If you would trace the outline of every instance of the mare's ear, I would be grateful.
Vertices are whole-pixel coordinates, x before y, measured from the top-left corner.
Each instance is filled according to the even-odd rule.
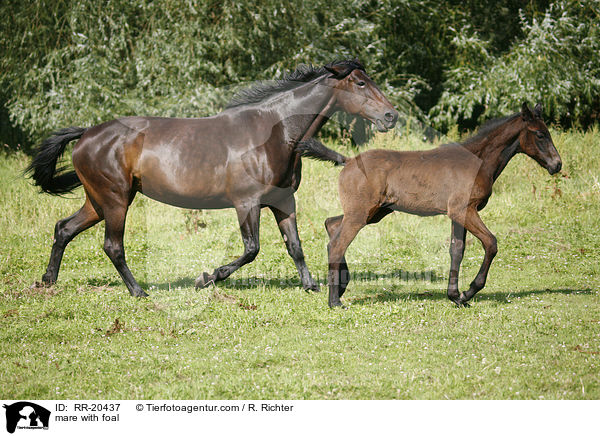
[[[534,108],[534,109],[533,113],[536,118],[541,119],[542,119],[542,113],[543,107],[541,102],[538,102]]]
[[[531,121],[533,120],[534,116],[527,104],[527,102],[523,102],[521,110],[521,115],[523,120],[526,121]]]
[[[329,64],[324,66],[324,68],[328,71],[333,74],[333,76],[337,79],[341,79],[348,75],[348,67],[344,65],[339,65]]]

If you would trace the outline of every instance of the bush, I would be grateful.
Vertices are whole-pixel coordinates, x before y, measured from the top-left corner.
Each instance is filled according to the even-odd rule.
[[[521,21],[525,38],[516,42],[508,52],[497,56],[490,53],[488,41],[482,40],[470,26],[457,31],[453,43],[457,50],[456,66],[448,71],[442,95],[438,103],[430,112],[433,121],[438,125],[446,128],[458,122],[469,120],[477,124],[483,119],[512,113],[518,109],[523,101],[543,102],[545,118],[567,125],[573,124],[585,127],[597,118],[600,108],[600,30],[597,23],[600,12],[600,3],[596,0],[581,1],[566,1],[551,5],[542,18],[529,21],[523,17]]]
[[[547,1],[496,0],[492,14],[487,3],[457,1],[439,2],[432,0],[377,0],[342,2],[308,0],[303,2],[232,0],[108,0],[100,6],[91,0],[5,0],[0,3],[0,14],[11,19],[0,22],[0,130],[3,141],[36,143],[54,129],[72,125],[91,125],[123,115],[202,116],[219,112],[235,88],[255,80],[277,78],[300,63],[324,64],[335,59],[358,56],[375,82],[406,117],[415,117],[427,124],[429,113],[436,128],[444,129],[455,122],[513,112],[524,98],[543,101],[554,118],[587,125],[598,111],[598,31],[592,22],[598,15],[598,0],[563,0],[547,10]],[[326,133],[339,136],[339,126],[329,123]],[[342,116],[337,120],[343,125],[360,124]]]

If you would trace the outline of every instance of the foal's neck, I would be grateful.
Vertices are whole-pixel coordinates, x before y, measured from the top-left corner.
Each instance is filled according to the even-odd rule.
[[[478,141],[468,141],[462,145],[482,160],[481,170],[490,175],[495,181],[513,156],[517,153],[519,145],[519,135],[523,127],[523,122],[521,116],[515,116],[510,118],[505,122],[490,131]]]

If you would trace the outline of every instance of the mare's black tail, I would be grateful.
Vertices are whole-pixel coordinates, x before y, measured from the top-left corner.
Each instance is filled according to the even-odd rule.
[[[36,186],[40,187],[42,191],[54,195],[59,195],[68,193],[82,184],[74,170],[65,172],[66,167],[62,167],[56,168],[59,157],[63,154],[68,143],[81,137],[87,129],[78,127],[69,127],[58,131],[44,141],[39,147],[30,165],[25,169],[25,173],[29,174],[34,181]]]
[[[345,165],[348,158],[335,151],[328,148],[319,141],[313,138],[308,139],[297,143],[295,150],[302,156],[324,161],[330,161],[337,165]]]

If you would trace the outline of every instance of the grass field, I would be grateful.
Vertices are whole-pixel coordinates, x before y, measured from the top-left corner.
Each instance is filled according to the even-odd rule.
[[[349,249],[347,259],[355,277],[343,299],[349,310],[331,310],[327,307],[325,218],[341,212],[336,190],[339,168],[305,159],[302,182],[297,194],[299,229],[309,268],[321,280],[322,294],[306,294],[298,285],[297,274],[269,211],[264,209],[261,222],[261,252],[255,261],[216,287],[195,291],[192,283],[197,276],[242,254],[242,246],[233,209],[191,214],[138,196],[129,213],[125,244],[130,268],[151,297],[133,300],[102,249],[104,225],[100,224],[77,237],[67,248],[57,285],[46,289],[29,288],[46,270],[55,221],[76,211],[83,202],[81,189],[70,200],[41,195],[20,175],[28,160],[21,154],[0,157],[0,269],[0,397],[40,399],[241,399],[600,399],[600,131],[586,133],[553,131],[554,141],[563,159],[563,172],[553,177],[526,156],[515,157],[498,181],[482,218],[498,238],[499,252],[491,268],[487,284],[469,309],[456,309],[445,297],[450,225],[446,217],[421,218],[397,213],[362,231]],[[483,256],[482,246],[469,235],[461,273],[462,291],[475,276]],[[376,137],[369,147],[420,149],[432,147],[416,138],[389,134]]]

